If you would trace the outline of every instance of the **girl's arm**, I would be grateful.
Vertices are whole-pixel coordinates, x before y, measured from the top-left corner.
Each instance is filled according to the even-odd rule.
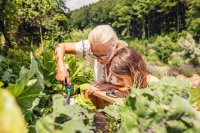
[[[122,86],[116,85],[109,83],[103,83],[99,84],[95,84],[91,86],[87,89],[88,93],[91,94],[95,91],[103,91],[111,89],[113,89],[123,92],[128,90],[129,88]]]

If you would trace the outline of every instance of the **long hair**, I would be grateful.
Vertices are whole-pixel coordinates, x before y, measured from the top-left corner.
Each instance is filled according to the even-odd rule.
[[[147,86],[147,73],[148,73],[146,65],[141,55],[137,52],[129,47],[125,47],[118,50],[113,57],[111,61],[111,71],[116,74],[121,75],[128,75],[130,76],[132,81],[132,85],[134,85],[139,88],[146,88]]]

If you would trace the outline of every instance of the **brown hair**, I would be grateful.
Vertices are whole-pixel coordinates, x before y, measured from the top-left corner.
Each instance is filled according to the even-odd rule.
[[[147,70],[146,65],[140,54],[134,50],[129,47],[126,47],[122,48],[116,52],[111,61],[111,71],[116,74],[121,75],[126,75],[126,74],[130,76],[132,80],[132,84],[139,88],[146,88],[147,86]]]

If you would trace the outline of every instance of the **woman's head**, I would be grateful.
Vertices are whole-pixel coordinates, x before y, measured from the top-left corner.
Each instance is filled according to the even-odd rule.
[[[89,40],[91,45],[91,49],[93,53],[93,55],[97,57],[98,61],[102,64],[106,64],[108,63],[111,56],[118,41],[118,38],[114,30],[108,25],[100,25],[96,27],[89,33],[88,40]]]
[[[134,50],[128,47],[124,47],[117,51],[111,61],[111,70],[114,76],[117,78],[118,82],[122,83],[124,86],[129,87],[133,85],[136,85],[136,87],[143,88],[145,88],[147,85],[147,70],[146,65],[140,54]]]

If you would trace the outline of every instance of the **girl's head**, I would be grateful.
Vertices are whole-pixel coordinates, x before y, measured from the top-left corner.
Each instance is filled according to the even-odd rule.
[[[117,78],[118,82],[122,84],[127,87],[131,87],[132,85],[136,85],[136,87],[143,88],[147,87],[147,70],[146,65],[140,54],[134,50],[128,47],[124,47],[117,51],[116,53],[113,57],[111,61],[111,70],[113,75]]]
[[[93,55],[93,57],[97,59],[101,64],[107,64],[110,60],[113,54],[115,48],[118,42],[118,38],[114,30],[108,25],[100,25],[96,27],[89,33],[88,39],[90,42],[91,48]]]

